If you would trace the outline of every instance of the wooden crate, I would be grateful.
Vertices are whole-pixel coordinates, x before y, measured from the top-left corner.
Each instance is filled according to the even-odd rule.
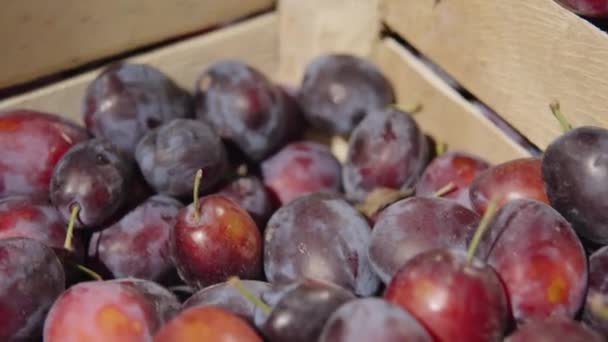
[[[559,100],[572,123],[603,125],[608,122],[603,106],[608,95],[608,37],[602,32],[549,0],[354,0],[280,0],[276,9],[218,30],[193,37],[129,58],[133,61],[152,64],[176,79],[179,84],[190,89],[198,72],[213,62],[226,58],[238,58],[273,76],[280,82],[295,85],[299,83],[305,64],[319,54],[330,52],[346,52],[369,58],[383,70],[395,86],[400,104],[406,106],[422,104],[424,110],[415,117],[425,131],[447,143],[452,149],[467,149],[495,162],[526,156],[530,153],[510,139],[463,96],[440,77],[411,50],[401,43],[401,37],[442,67],[468,90],[491,107],[541,148],[559,134],[559,126],[549,112],[549,102]],[[216,17],[205,16],[210,13],[222,13],[221,18],[237,18],[272,3],[262,0],[249,2],[223,1],[198,1],[189,14],[188,26],[157,26],[147,21],[157,17],[144,11],[132,18],[120,5],[104,5],[102,13],[126,20],[146,22],[138,40],[121,39],[116,43],[116,33],[105,33],[101,30],[96,43],[77,40],[87,52],[86,60],[109,53],[127,50],[139,44],[182,32],[185,27],[194,27],[214,22]],[[80,103],[85,87],[99,71],[92,71],[0,101],[0,109],[28,108],[54,112],[80,121]],[[8,72],[15,68],[15,59],[1,59],[0,64],[0,85],[19,82],[32,76],[59,70],[74,63],[72,50],[55,49],[52,54],[58,59],[51,63],[41,63],[40,59],[22,60],[33,64],[25,74],[15,75]],[[146,2],[149,12],[164,10],[167,22],[174,23],[180,20],[181,11],[165,9],[166,4]],[[16,47],[24,35],[5,36]],[[54,46],[58,37],[53,41],[34,40],[35,45]],[[97,43],[113,47],[92,52],[88,49]],[[383,35],[383,24],[400,37]],[[75,31],[82,26],[72,22]],[[27,0],[22,6],[34,6]]]

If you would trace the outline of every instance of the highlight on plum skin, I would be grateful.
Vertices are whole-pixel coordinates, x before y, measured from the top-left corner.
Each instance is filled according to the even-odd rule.
[[[191,204],[184,208],[178,213],[171,237],[172,258],[180,276],[187,284],[196,288],[201,288],[225,281],[231,276],[237,276],[244,279],[258,279],[262,273],[262,239],[261,234],[256,224],[248,213],[236,203],[224,195],[214,194],[202,197],[195,203]]]
[[[40,336],[42,325],[49,309],[57,297],[61,294],[65,287],[65,276],[62,264],[51,248],[36,240],[18,237],[20,238],[5,238],[0,240],[0,319],[2,323],[0,327],[0,340],[4,341],[21,340],[34,340]]]
[[[11,195],[48,196],[52,173],[56,165],[62,157],[72,146],[89,138],[88,134],[85,129],[57,115],[29,110],[14,110],[0,113],[0,197]]]
[[[105,266],[112,274],[116,278],[133,277],[157,281],[165,280],[175,270],[171,261],[170,242],[170,237],[178,212],[183,206],[178,200],[162,195],[155,195],[134,209],[117,222],[92,236],[89,246],[89,257],[95,258]]]
[[[261,166],[264,182],[267,187],[279,200],[281,204],[285,204],[299,197],[318,192],[339,193],[341,186],[341,166],[339,162],[332,154],[328,147],[318,143],[301,141],[289,144],[274,155],[262,162]]]
[[[88,341],[92,342],[113,341],[151,341],[156,331],[160,328],[161,322],[152,303],[141,292],[130,286],[115,282],[107,281],[93,281],[80,283],[69,288],[55,301],[46,319],[44,329],[44,342],[73,342]]]

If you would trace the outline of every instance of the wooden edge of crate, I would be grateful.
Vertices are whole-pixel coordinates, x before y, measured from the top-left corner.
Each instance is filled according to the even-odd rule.
[[[207,66],[221,59],[238,59],[250,64],[271,75],[275,73],[278,62],[278,19],[276,13],[270,13],[203,35],[185,40],[154,51],[136,56],[127,60],[133,62],[150,64],[160,69],[186,89],[192,88],[199,73]],[[80,110],[81,100],[87,86],[98,74],[99,70],[95,70],[28,93],[10,98],[0,102],[0,110],[5,110],[21,108],[55,113],[81,122]]]
[[[174,37],[201,30],[241,18],[271,7],[274,0],[250,0],[246,1],[230,0],[217,1],[205,0],[160,1],[137,0],[125,1],[83,1],[55,0],[47,4],[32,0],[8,1],[0,12],[0,40],[3,44],[2,61],[0,65],[0,88],[18,84],[96,60]]]
[[[552,0],[515,1],[461,0],[384,0],[382,7],[383,20],[393,30],[422,53],[441,66],[467,89],[493,109],[540,148],[544,148],[561,132],[559,124],[551,115],[549,104],[557,99],[567,117],[575,126],[586,125],[608,126],[608,117],[605,113],[608,100],[608,35],[587,22],[561,7]]]
[[[351,0],[279,0],[278,5],[280,42],[279,46],[280,64],[277,79],[283,83],[296,84],[300,82],[306,66],[314,58],[325,53],[347,53],[363,57],[369,57],[373,45],[379,38],[381,29],[380,6],[380,0],[355,1]]]
[[[386,38],[377,44],[372,55],[372,59],[390,79],[396,90],[399,106],[412,107],[418,104],[422,105],[422,111],[414,116],[425,132],[447,144],[450,150],[462,150],[474,153],[494,163],[498,163],[517,158],[530,156],[527,151],[513,141],[491,122],[475,107],[449,86],[426,65],[392,38]]]

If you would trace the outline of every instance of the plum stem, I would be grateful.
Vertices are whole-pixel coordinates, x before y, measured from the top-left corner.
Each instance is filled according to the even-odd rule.
[[[498,209],[498,203],[499,199],[498,196],[494,196],[490,201],[477,229],[469,246],[467,254],[467,262],[471,263],[474,258],[482,238],[496,212]]]
[[[241,294],[257,307],[262,310],[263,313],[268,317],[271,313],[272,309],[269,305],[265,303],[259,298],[245,287],[242,283],[238,277],[234,276],[229,278],[227,282],[232,286],[236,288]]]
[[[195,220],[199,219],[198,207],[199,201],[199,194],[200,186],[203,174],[203,171],[204,170],[200,169],[196,172],[195,176],[193,194],[193,198],[194,214]]]
[[[456,189],[456,187],[454,183],[452,182],[450,182],[444,186],[435,192],[434,192],[432,196],[435,197],[441,197],[452,191]]]
[[[564,133],[570,131],[572,128],[572,126],[563,113],[562,113],[559,102],[556,101],[550,104],[550,106],[551,112],[558,121]]]
[[[189,294],[193,294],[195,291],[196,293],[195,289],[189,286],[174,286],[167,288],[172,292],[181,292]]]
[[[441,156],[446,153],[448,147],[446,143],[444,142],[438,142],[435,147],[436,156],[438,157]]]
[[[66,237],[64,243],[64,248],[69,251],[73,250],[72,244],[75,222],[76,220],[80,210],[80,206],[77,204],[75,204],[71,206],[71,214],[66,233]]]
[[[84,273],[88,275],[92,278],[98,281],[103,281],[103,279],[98,273],[87,267],[83,265],[75,263],[75,267]]]
[[[356,206],[359,211],[368,218],[372,218],[376,214],[389,205],[397,201],[414,195],[415,191],[414,189],[397,190],[389,188],[379,187],[371,191],[367,196],[364,202]]]
[[[400,111],[408,113],[411,115],[419,114],[423,109],[423,105],[420,103],[415,104],[417,105],[407,107],[396,104],[393,104],[392,107],[397,110]]]

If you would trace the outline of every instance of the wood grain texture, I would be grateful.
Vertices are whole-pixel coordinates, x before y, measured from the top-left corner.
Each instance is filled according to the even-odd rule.
[[[277,34],[278,20],[276,13],[271,13],[204,35],[186,40],[158,50],[131,58],[129,61],[154,65],[174,79],[179,84],[186,89],[192,89],[199,73],[207,66],[221,59],[231,58],[238,59],[250,64],[271,75],[275,73],[278,62],[278,38]],[[11,98],[0,102],[0,110],[23,108],[32,109],[56,113],[81,122],[80,111],[81,100],[88,84],[95,78],[100,70],[96,70],[40,89],[29,93]]]
[[[51,1],[29,0],[7,0],[2,2],[2,9],[0,13],[0,40],[3,46],[0,67],[0,88],[29,80],[115,54],[169,38],[191,32],[236,19],[272,6],[274,0],[224,0],[220,1],[208,0],[132,0],[110,1],[84,0],[55,0]]]
[[[419,50],[444,68],[466,88],[495,110],[538,146],[544,148],[561,132],[558,122],[551,117],[549,106],[552,101],[559,100],[562,109],[574,125],[591,125],[608,126],[608,35],[562,8],[551,0],[442,0],[438,3],[434,0],[383,0],[383,17],[388,25]]]
[[[378,40],[381,27],[380,14],[380,0],[279,0],[278,6],[280,17],[280,64],[278,78],[285,83],[299,84],[305,67],[313,58],[322,54],[336,52],[348,53],[364,57],[370,56],[373,44]]]
[[[373,60],[387,75],[395,87],[399,106],[412,108],[418,104],[422,105],[422,111],[413,116],[421,126],[424,131],[440,141],[447,143],[450,150],[464,150],[481,156],[495,163],[501,162],[520,157],[529,156],[525,150],[507,137],[477,109],[444,82],[429,68],[410,52],[405,49],[392,39],[388,38],[378,44],[372,56]]]

